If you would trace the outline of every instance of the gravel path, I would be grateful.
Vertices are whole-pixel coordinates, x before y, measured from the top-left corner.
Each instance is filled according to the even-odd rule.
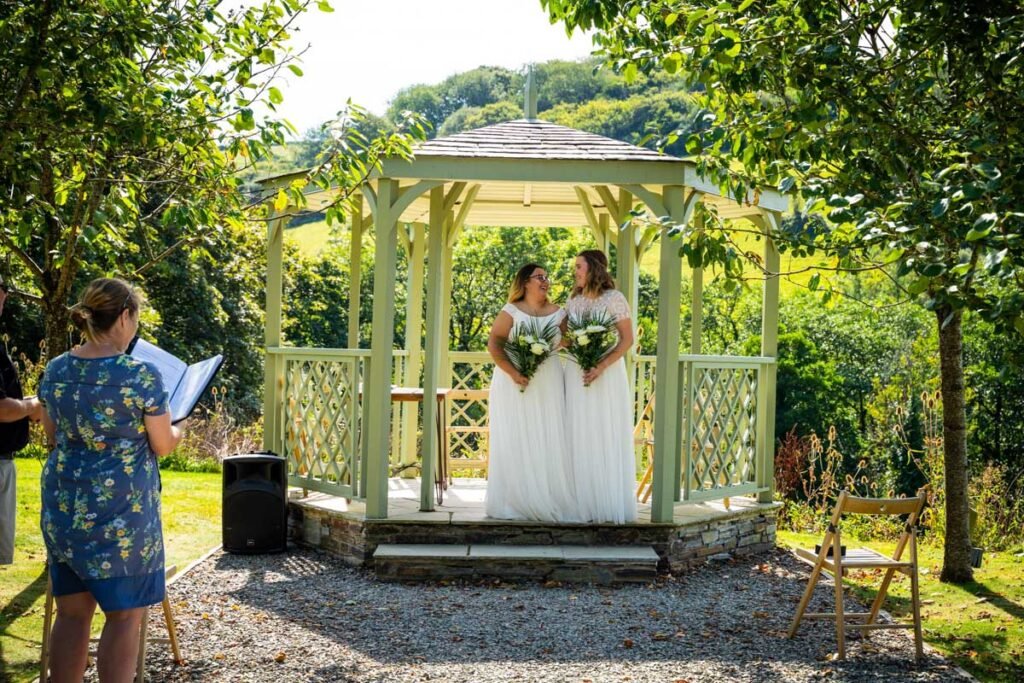
[[[692,681],[967,681],[941,657],[929,654],[921,668],[914,668],[910,632],[887,631],[850,643],[847,662],[828,661],[836,643],[830,622],[806,622],[796,640],[783,638],[809,572],[784,551],[735,562],[718,563],[650,585],[607,588],[574,585],[442,583],[411,585],[386,584],[317,552],[296,549],[286,554],[261,556],[214,555],[170,588],[187,666],[172,666],[163,646],[153,646],[148,661],[151,681],[354,681],[458,681],[487,683],[501,681]],[[811,607],[814,612],[831,610],[831,584],[821,584]]]

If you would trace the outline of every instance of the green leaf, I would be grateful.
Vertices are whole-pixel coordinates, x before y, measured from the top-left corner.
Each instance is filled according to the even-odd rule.
[[[942,216],[947,212],[950,202],[949,198],[944,198],[934,202],[931,212],[932,218],[938,218]]]
[[[334,12],[334,9],[327,0],[318,0],[317,6],[319,10],[326,13],[330,13]]]
[[[747,9],[753,4],[754,0],[745,0],[738,6],[737,11],[738,13],[742,13]]]
[[[631,83],[635,81],[638,75],[638,69],[635,63],[629,61],[624,68],[622,74],[627,83]]]
[[[815,291],[819,288],[821,277],[820,273],[815,273],[808,279],[808,287],[811,291]]]
[[[294,64],[289,64],[287,68],[295,75],[299,77],[302,77],[304,73],[302,69],[298,66]]]
[[[277,87],[272,86],[268,88],[268,94],[270,102],[274,104],[281,104],[284,98],[281,92]]]

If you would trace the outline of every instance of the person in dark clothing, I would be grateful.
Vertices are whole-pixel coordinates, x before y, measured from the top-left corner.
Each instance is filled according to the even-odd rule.
[[[16,368],[5,347],[0,349],[0,566],[13,563],[14,542],[16,519],[16,475],[13,456],[27,445],[29,438],[29,421],[40,421],[42,414],[42,405],[36,397],[24,397]],[[7,297],[7,286],[0,277],[0,316]]]

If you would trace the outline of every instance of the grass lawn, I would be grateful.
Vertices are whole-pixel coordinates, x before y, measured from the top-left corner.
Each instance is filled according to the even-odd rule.
[[[37,674],[46,580],[44,569],[45,552],[39,527],[41,462],[33,458],[18,458],[16,462],[18,478],[18,515],[14,565],[0,567],[0,681],[20,682],[33,680]],[[177,565],[180,570],[221,542],[221,474],[186,473],[163,471],[162,475],[163,489],[162,499],[165,546],[168,566]],[[94,623],[97,631],[103,622],[99,617]]]
[[[348,228],[343,228],[343,233],[339,233],[337,224],[328,227],[326,220],[317,222],[307,223],[299,226],[288,228],[285,232],[285,239],[295,243],[302,255],[308,258],[316,258],[332,239],[343,235],[347,243]]]
[[[1024,548],[998,553],[986,552],[982,568],[975,571],[975,580],[963,587],[940,583],[938,579],[942,561],[942,546],[928,544],[920,547],[922,617],[925,640],[982,681],[1024,681]],[[910,621],[910,580],[898,574],[890,589],[883,608],[900,620]],[[868,571],[853,571],[846,581],[851,590],[866,602],[876,595],[880,577]],[[785,547],[811,547],[820,542],[821,536],[779,531],[778,544]],[[893,552],[894,544],[882,542],[861,543],[851,542],[855,546],[869,546],[887,554]]]

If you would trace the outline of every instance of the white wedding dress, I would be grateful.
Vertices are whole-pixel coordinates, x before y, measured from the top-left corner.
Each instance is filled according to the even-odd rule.
[[[556,522],[579,521],[573,496],[572,471],[568,458],[565,434],[565,404],[563,371],[559,357],[552,355],[539,366],[524,392],[503,370],[495,368],[489,399],[490,449],[486,498],[486,512],[491,518]],[[534,320],[542,327],[549,322],[559,325],[566,313],[561,309],[547,316],[530,316],[511,303],[501,309],[511,315],[516,324]]]
[[[583,385],[583,372],[572,359],[565,365],[565,380],[567,432],[579,515],[583,521],[603,523],[627,523],[636,521],[637,513],[634,490],[636,481],[631,400],[624,360],[619,359],[588,386]],[[595,300],[578,294],[567,303],[568,317],[574,317],[593,311],[604,310],[617,322],[630,318],[629,304],[618,290],[607,290]]]

